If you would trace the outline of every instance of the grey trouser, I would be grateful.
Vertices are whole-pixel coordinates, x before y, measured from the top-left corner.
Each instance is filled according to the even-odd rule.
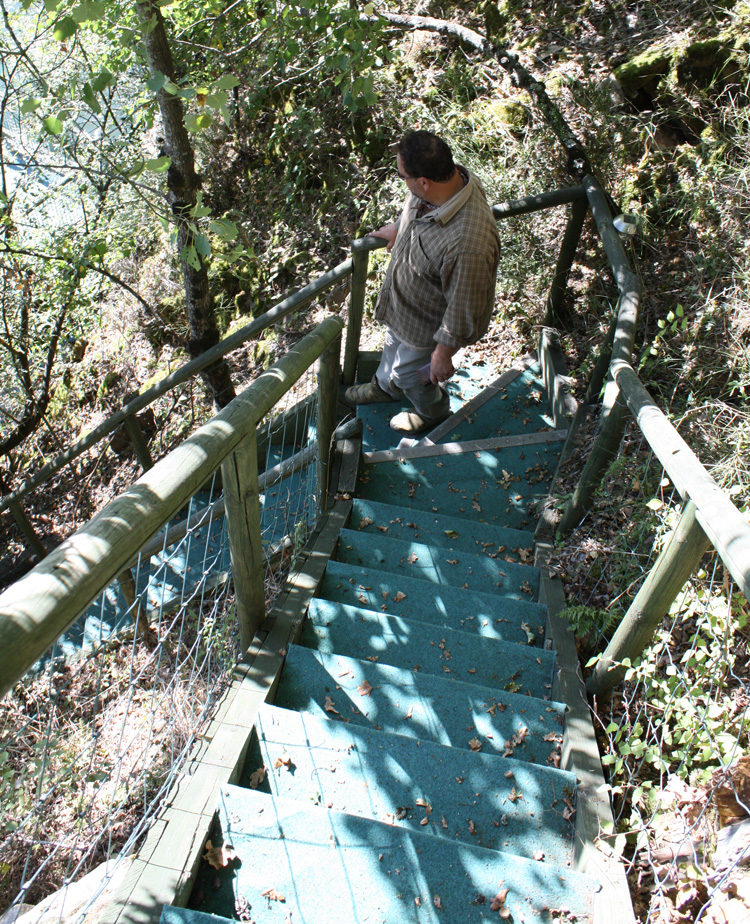
[[[415,350],[405,345],[387,328],[381,361],[376,373],[376,380],[381,388],[396,398],[405,395],[412,403],[419,414],[427,420],[442,421],[449,413],[449,396],[443,388],[429,382],[425,385],[419,375],[418,370],[430,362],[432,349]]]

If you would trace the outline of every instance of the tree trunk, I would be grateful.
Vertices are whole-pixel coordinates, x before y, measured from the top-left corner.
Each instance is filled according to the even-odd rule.
[[[164,130],[164,153],[172,159],[167,175],[168,199],[177,224],[177,244],[180,255],[186,299],[186,309],[191,335],[188,347],[191,357],[196,357],[220,341],[214,302],[209,286],[206,262],[196,253],[199,266],[197,270],[187,259],[188,248],[193,247],[195,235],[190,220],[190,213],[196,204],[200,181],[195,171],[194,150],[185,125],[181,98],[161,88],[156,95]],[[174,84],[175,80],[174,64],[161,11],[153,0],[137,0],[137,9],[144,27],[144,40],[150,71],[155,78],[160,73]],[[222,408],[236,396],[227,363],[222,359],[201,374],[215,404]]]

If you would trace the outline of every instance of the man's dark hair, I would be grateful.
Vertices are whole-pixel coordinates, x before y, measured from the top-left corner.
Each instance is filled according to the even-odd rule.
[[[444,182],[451,179],[455,170],[455,166],[450,148],[447,143],[429,131],[421,130],[407,134],[397,145],[397,150],[401,157],[404,168],[409,176],[415,178],[422,177],[435,182]]]

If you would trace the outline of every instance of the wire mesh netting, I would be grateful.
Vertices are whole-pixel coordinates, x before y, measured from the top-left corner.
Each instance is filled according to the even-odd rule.
[[[0,703],[0,910],[28,911],[28,922],[37,920],[60,888],[108,862],[100,890],[117,868],[111,861],[131,854],[160,810],[197,737],[206,726],[227,683],[239,652],[227,527],[218,475],[153,540],[146,536],[142,552]],[[258,428],[261,515],[266,609],[271,607],[298,552],[317,519],[316,374],[310,369]],[[71,904],[58,901],[51,912],[58,921],[71,914]],[[95,897],[75,913],[79,921]]]
[[[609,699],[596,701],[595,723],[612,796],[617,831],[607,842],[626,860],[636,915],[644,922],[720,921],[746,920],[750,901],[750,882],[743,868],[750,856],[750,759],[745,756],[749,741],[748,604],[716,552],[711,550],[678,596],[642,656],[623,662],[628,671]],[[645,442],[631,432],[620,456],[610,468],[593,514],[572,538],[569,552],[578,569],[567,612],[576,630],[581,655],[591,665],[606,644],[677,525],[684,504]]]

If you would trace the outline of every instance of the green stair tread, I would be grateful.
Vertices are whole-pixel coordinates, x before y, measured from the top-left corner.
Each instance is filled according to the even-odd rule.
[[[541,432],[553,427],[544,384],[538,377],[538,367],[526,370],[510,382],[498,393],[469,413],[468,417],[458,420],[447,436],[441,442],[464,441]]]
[[[493,624],[504,629],[496,634],[504,637],[506,629],[515,626],[518,633],[517,642],[526,640],[521,627],[524,622],[534,630],[545,623],[547,609],[524,592],[518,598],[489,593],[447,585],[439,585],[419,578],[362,567],[332,560],[327,565],[325,574],[317,593],[320,597],[333,601],[382,611],[382,607],[396,615],[467,629],[473,622]],[[482,633],[492,637],[495,633],[487,631]]]
[[[350,725],[360,725],[468,750],[479,746],[482,752],[553,766],[559,765],[559,738],[563,728],[565,707],[561,704],[488,687],[337,654],[331,655],[298,645],[290,644],[274,702],[277,706],[311,713]],[[362,695],[358,688],[365,682],[373,689],[368,695]]]
[[[354,498],[349,528],[375,534],[383,532],[391,538],[420,541],[450,549],[459,549],[480,554],[499,553],[513,562],[530,560],[534,544],[534,534],[530,531],[503,528],[469,518],[445,516],[418,509],[404,511],[401,507],[362,498]]]
[[[452,618],[440,612],[432,606],[423,606],[424,601],[418,600],[419,616],[412,616],[408,613],[398,612],[400,604],[389,598],[377,610],[370,606],[354,605],[321,598],[313,598],[307,611],[319,623],[333,620],[342,608],[353,618],[359,615],[379,615],[384,614],[406,620],[414,619],[420,624],[426,623],[437,627],[452,628],[477,636],[529,646],[530,641],[540,649],[543,645],[545,628],[544,621],[545,616],[544,609],[540,604],[533,614],[535,618],[532,622],[517,619],[511,620],[505,617],[493,618],[478,618],[472,613],[467,613],[463,610],[458,610]],[[526,619],[532,619],[532,613],[526,613]]]
[[[450,516],[474,518],[496,525],[518,529],[531,525],[535,519],[535,507],[546,498],[561,449],[560,444],[545,444],[487,452],[462,454],[446,458],[434,457],[366,464],[360,476],[357,493],[362,498],[402,506],[404,510],[419,509]]]
[[[597,884],[590,878],[561,867],[471,845],[452,843],[423,833],[234,786],[224,786],[220,792],[219,817],[222,838],[232,844],[238,859],[219,875],[232,879],[236,895],[249,905],[248,913],[257,924],[280,924],[288,918],[307,924],[351,924],[459,921],[466,924],[499,920],[490,905],[502,882],[510,889],[505,902],[515,921],[550,921],[550,909],[565,907],[576,922],[590,921]],[[285,897],[283,902],[262,895],[271,888]]]
[[[542,697],[551,688],[555,658],[551,650],[478,636],[464,631],[370,611],[342,608],[335,613],[312,610],[307,616],[300,640],[302,644],[329,654],[340,654],[363,660],[375,655],[384,664],[490,687]]]
[[[461,550],[454,551],[420,542],[392,538],[382,535],[369,535],[355,530],[341,529],[336,554],[337,560],[360,566],[364,566],[398,575],[404,574],[439,584],[447,584],[465,589],[473,589],[488,593],[501,593],[506,596],[536,600],[538,596],[540,576],[539,568],[507,561],[498,555],[494,557]]]
[[[358,727],[266,704],[261,708],[246,762],[250,774],[263,767],[266,774],[261,790],[279,796],[301,800],[493,850],[506,851],[531,858],[543,842],[546,861],[566,865],[571,861],[573,826],[571,820],[576,780],[573,773],[477,752],[471,752],[363,727]]]

